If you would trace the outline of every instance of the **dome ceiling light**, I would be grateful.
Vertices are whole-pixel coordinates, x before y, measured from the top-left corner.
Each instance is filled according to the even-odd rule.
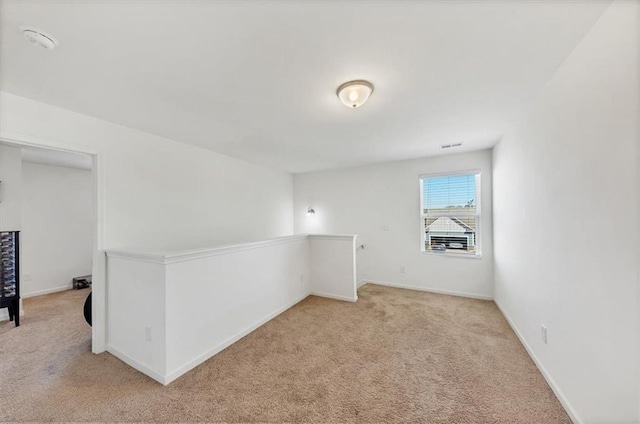
[[[352,109],[362,106],[370,97],[373,91],[373,86],[370,82],[363,80],[355,80],[344,83],[337,88],[337,95],[344,105]]]

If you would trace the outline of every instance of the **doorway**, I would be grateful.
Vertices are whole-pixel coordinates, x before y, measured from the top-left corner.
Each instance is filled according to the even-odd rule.
[[[17,149],[21,152],[25,151],[29,159],[27,167],[36,172],[44,170],[39,169],[53,164],[39,166],[35,161],[46,159],[61,162],[57,164],[68,167],[83,167],[89,175],[89,185],[91,204],[89,213],[84,216],[90,220],[89,229],[85,226],[91,238],[89,252],[84,253],[91,257],[90,272],[86,275],[77,267],[73,277],[84,277],[88,275],[92,276],[91,301],[92,318],[91,337],[91,350],[95,353],[100,353],[106,350],[105,264],[105,257],[102,251],[103,241],[103,213],[102,178],[99,153],[95,150],[74,146],[67,146],[61,143],[42,140],[34,140],[28,137],[14,137],[8,138],[3,136],[0,140],[0,148]],[[23,266],[21,272],[23,276],[22,287],[28,286],[27,297],[30,291],[39,294],[45,294],[47,290],[55,291],[62,287],[48,286],[41,278],[35,283],[36,273],[30,273],[29,262],[23,263],[24,255],[22,259]],[[3,229],[10,227],[22,227],[21,217],[16,216],[16,211],[11,212],[7,206],[9,202],[4,204],[0,210],[0,224]],[[0,196],[6,197],[10,190],[8,184],[2,183],[5,187],[0,188]],[[33,248],[33,238],[28,235],[26,241],[31,239]],[[87,233],[83,239],[86,247]],[[78,314],[82,318],[82,309]],[[6,154],[1,160],[6,161]],[[64,212],[64,207],[58,209]],[[35,235],[32,229],[31,236]]]

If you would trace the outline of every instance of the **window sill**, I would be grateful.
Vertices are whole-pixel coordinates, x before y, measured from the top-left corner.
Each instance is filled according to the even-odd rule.
[[[454,253],[438,252],[422,251],[421,253],[424,255],[432,256],[445,257],[453,258],[474,259],[482,259],[482,254],[462,254]]]

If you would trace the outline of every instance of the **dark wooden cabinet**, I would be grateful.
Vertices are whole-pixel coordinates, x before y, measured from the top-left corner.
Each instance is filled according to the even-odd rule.
[[[19,244],[19,231],[8,231],[6,232],[0,232],[0,308],[8,308],[10,319],[14,321],[16,326],[19,326],[20,312],[20,307],[19,303],[20,297]]]

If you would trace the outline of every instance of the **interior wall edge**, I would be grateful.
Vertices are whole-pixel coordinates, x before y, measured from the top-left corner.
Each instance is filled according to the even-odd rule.
[[[569,416],[575,424],[586,424],[579,416],[562,391],[555,382],[540,360],[537,357],[506,310],[496,298],[494,302],[509,325],[514,332],[532,360],[541,373]]]

